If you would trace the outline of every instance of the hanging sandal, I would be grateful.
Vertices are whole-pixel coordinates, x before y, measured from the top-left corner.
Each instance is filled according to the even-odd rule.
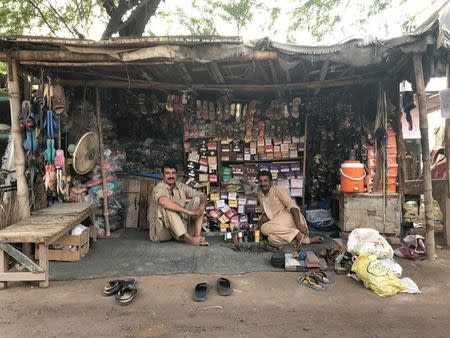
[[[315,290],[319,291],[323,291],[327,289],[327,286],[322,284],[320,284],[319,280],[311,275],[307,274],[304,275],[298,278],[298,283],[301,285],[306,286]]]
[[[123,306],[128,305],[133,301],[138,292],[138,290],[135,286],[134,284],[127,284],[129,285],[124,285],[118,292],[116,296],[116,300],[119,304]]]

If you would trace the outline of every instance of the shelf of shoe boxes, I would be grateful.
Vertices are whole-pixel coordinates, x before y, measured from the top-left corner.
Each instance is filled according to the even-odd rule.
[[[227,185],[227,181],[233,178],[243,178],[257,184],[257,174],[259,170],[267,170],[271,172],[275,184],[281,185],[289,191],[291,196],[296,199],[304,197],[304,181],[301,161],[304,155],[304,139],[297,137],[267,137],[261,140],[248,143],[241,141],[231,141],[205,138],[189,139],[185,143],[185,149],[187,153],[187,184],[204,192],[208,198],[208,204],[206,208],[208,227],[204,230],[220,230],[220,233],[224,233],[224,238],[230,240],[230,236],[235,241],[259,241],[258,220],[261,210],[255,195],[248,195]],[[218,172],[222,172],[219,178]]]

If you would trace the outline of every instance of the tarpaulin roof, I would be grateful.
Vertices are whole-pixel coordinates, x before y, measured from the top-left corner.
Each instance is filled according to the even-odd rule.
[[[386,40],[367,41],[356,39],[328,46],[308,46],[277,42],[267,38],[244,42],[239,37],[207,36],[172,36],[116,38],[101,41],[20,36],[12,37],[0,37],[0,60],[16,59],[29,72],[39,75],[42,69],[55,74],[69,85],[113,86],[127,88],[192,89],[202,91],[218,91],[238,89],[244,91],[303,91],[311,89],[364,84],[379,81],[398,81],[407,78],[412,72],[411,53],[424,53],[426,76],[437,75],[443,69],[435,65],[447,63],[449,13],[448,5],[443,7],[412,34]]]

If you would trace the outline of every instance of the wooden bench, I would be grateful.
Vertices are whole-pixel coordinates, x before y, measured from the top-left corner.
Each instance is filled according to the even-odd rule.
[[[97,207],[89,203],[61,203],[35,212],[28,218],[22,220],[4,229],[0,230],[0,289],[7,288],[7,281],[39,281],[39,287],[48,287],[49,283],[48,274],[49,265],[48,254],[48,246],[68,232],[82,221],[89,217],[91,218],[92,224],[90,228],[91,236],[96,242],[95,223],[95,214]],[[39,265],[9,244],[12,243],[33,243],[39,246]],[[29,271],[25,272],[13,272],[9,271],[8,262],[8,255],[15,259],[25,267]]]

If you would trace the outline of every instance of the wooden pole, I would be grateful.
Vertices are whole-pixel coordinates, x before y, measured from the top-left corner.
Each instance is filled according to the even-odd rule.
[[[19,211],[20,219],[22,219],[30,216],[30,211],[28,189],[26,179],[24,174],[25,170],[25,156],[22,144],[22,131],[19,125],[19,114],[21,107],[21,101],[19,78],[18,72],[19,72],[18,64],[16,60],[11,60],[8,65],[8,81],[10,104],[11,128],[13,147],[17,184],[17,201],[19,205]]]
[[[19,113],[21,109],[21,98],[19,78],[19,68],[16,60],[12,59],[8,64],[8,83],[10,103],[11,130],[12,136],[14,158],[16,174],[17,186],[18,219],[16,221],[24,219],[30,216],[30,209],[28,188],[25,176],[25,156],[22,144],[22,131],[19,125]],[[24,254],[31,257],[31,244],[25,243],[22,248]]]
[[[96,112],[97,126],[99,134],[99,143],[100,163],[102,180],[103,194],[103,212],[105,223],[105,227],[106,237],[110,237],[110,225],[108,211],[108,201],[107,180],[106,171],[104,165],[104,147],[102,130],[101,117],[101,108],[99,88],[96,88]]]
[[[308,82],[281,84],[243,85],[245,84],[208,84],[208,83],[188,85],[184,84],[161,82],[152,82],[132,79],[129,81],[125,79],[121,80],[83,80],[61,79],[60,82],[62,86],[77,87],[82,87],[119,88],[151,89],[188,90],[218,91],[231,90],[258,92],[284,90],[292,90],[341,87],[348,86],[359,86],[388,80],[387,78],[374,75],[368,78],[360,78],[356,77],[344,78],[337,80],[329,80]]]
[[[430,154],[428,132],[428,125],[426,105],[426,100],[425,87],[422,63],[422,55],[416,52],[413,56],[414,69],[416,82],[416,86],[419,108],[420,125],[422,154],[423,174],[424,197],[425,209],[426,235],[426,242],[427,256],[429,261],[434,261],[436,257],[435,254],[435,246],[434,227],[432,215],[432,188],[431,171]]]
[[[446,246],[450,246],[450,164],[449,166],[450,160],[450,118],[445,118],[445,140],[444,144],[445,148],[445,154],[447,161],[447,182],[446,180],[447,188],[447,193],[444,204],[444,210],[442,210],[444,217],[444,238]],[[450,88],[450,66],[448,63],[446,69],[447,84],[447,88]]]

